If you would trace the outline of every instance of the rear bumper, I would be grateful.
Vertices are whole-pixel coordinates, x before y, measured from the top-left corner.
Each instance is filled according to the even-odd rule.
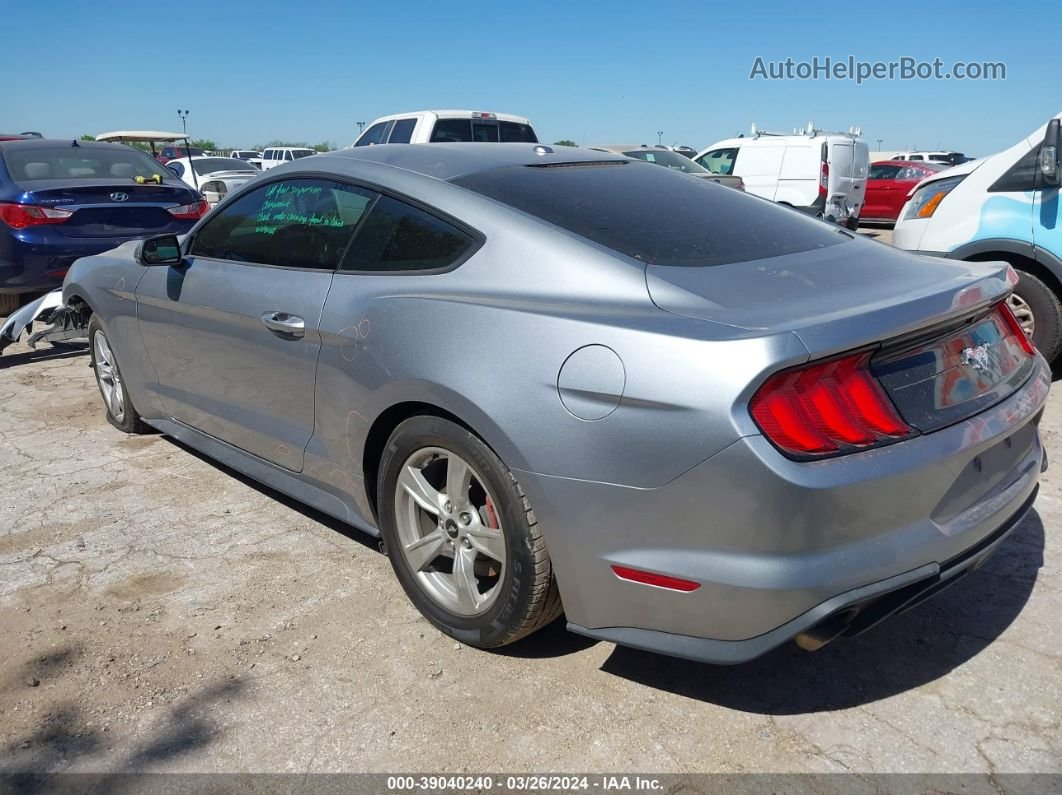
[[[1051,382],[1046,364],[1038,357],[1036,370],[1022,389],[999,404],[954,426],[895,445],[822,462],[800,463],[783,458],[762,436],[745,437],[662,488],[642,489],[518,473],[537,516],[551,554],[571,628],[576,632],[633,646],[711,662],[734,663],[753,658],[844,611],[858,606],[863,625],[874,612],[888,614],[903,606],[896,594],[914,599],[982,562],[1031,506],[1045,454],[1036,424]],[[614,564],[697,582],[700,587],[688,594],[620,579],[610,569]],[[878,601],[890,593],[895,603]]]

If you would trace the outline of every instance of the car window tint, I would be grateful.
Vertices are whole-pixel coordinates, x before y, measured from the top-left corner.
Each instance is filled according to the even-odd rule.
[[[472,125],[470,119],[441,119],[436,122],[429,142],[472,142]]]
[[[711,180],[692,179],[670,170],[632,160],[583,163],[561,163],[551,166],[513,166],[492,169],[454,178],[453,183],[530,214],[616,252],[648,263],[677,266],[709,266],[753,260],[822,248],[849,241],[847,234],[810,217],[725,187]]]
[[[470,235],[432,214],[387,196],[381,196],[367,216],[348,252],[340,269],[346,271],[409,271],[445,268],[453,264],[470,248],[474,241]]]
[[[538,139],[534,131],[530,125],[520,123],[505,121],[499,122],[500,134],[500,140],[504,143],[537,143]]]
[[[714,174],[721,175],[731,175],[738,150],[737,148],[725,148],[711,151],[699,158],[695,160],[696,163]]]
[[[171,170],[179,177],[183,177],[185,171],[185,167],[181,162],[171,161],[166,164],[167,168]]]
[[[874,180],[892,180],[897,178],[902,168],[901,166],[893,165],[872,165],[869,170],[868,178]]]
[[[3,156],[11,177],[17,182],[47,179],[58,180],[81,179],[130,179],[155,176],[172,178],[172,174],[154,159],[143,153],[129,147],[115,145],[96,147],[84,146],[74,147],[67,145],[46,144],[41,146],[12,148],[6,149]]]
[[[412,134],[416,125],[416,118],[395,120],[389,139],[389,143],[410,143]]]
[[[921,155],[910,155],[908,159],[912,161],[921,161],[923,160],[923,156]]]
[[[327,180],[311,179],[292,179],[269,184],[244,195],[215,214],[197,233],[191,249],[191,255],[245,262],[299,268],[335,269],[354,230],[375,195],[370,191]]]
[[[381,122],[371,126],[356,142],[355,146],[367,146],[373,144],[379,144],[383,142],[387,128],[391,122]]]

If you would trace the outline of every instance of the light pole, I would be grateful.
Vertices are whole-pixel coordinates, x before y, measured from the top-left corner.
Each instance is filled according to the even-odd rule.
[[[662,139],[663,131],[657,131],[658,139],[658,145],[662,145]]]
[[[878,146],[878,150],[880,153],[881,149],[881,146],[883,142],[884,139],[880,138],[876,139]]]
[[[359,129],[359,136],[367,123],[364,121],[357,121],[356,123]]]
[[[182,110],[178,109],[177,114],[182,122],[182,128],[187,138],[187,134],[186,119],[189,114],[189,110]]]

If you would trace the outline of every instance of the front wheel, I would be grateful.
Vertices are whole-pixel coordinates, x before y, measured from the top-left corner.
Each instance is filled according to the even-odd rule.
[[[381,532],[395,573],[410,600],[429,621],[445,633],[468,645],[487,649],[509,644],[548,624],[562,613],[559,593],[548,554],[532,510],[517,481],[493,451],[467,429],[440,417],[422,416],[405,420],[395,429],[386,446],[379,469],[378,504]]]
[[[1053,362],[1062,350],[1062,304],[1050,287],[1037,277],[1025,271],[1018,270],[1019,281],[1008,302],[1018,321],[1048,362]]]

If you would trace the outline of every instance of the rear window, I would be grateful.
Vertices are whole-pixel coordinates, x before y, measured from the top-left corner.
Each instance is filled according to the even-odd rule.
[[[78,147],[65,144],[60,146],[45,146],[29,148],[7,149],[3,154],[9,173],[16,182],[36,180],[105,179],[132,179],[138,176],[172,178],[173,174],[152,158],[145,154],[129,147],[119,146],[112,148]]]
[[[619,253],[653,265],[698,267],[748,261],[828,247],[850,240],[844,232],[802,214],[706,180],[691,179],[673,171],[633,161],[600,161],[591,163],[504,167],[459,177],[453,183],[527,213]]]
[[[222,171],[242,171],[255,174],[259,171],[254,166],[241,160],[231,158],[210,158],[192,161],[192,166],[197,175],[204,175],[215,172]]]
[[[441,119],[436,122],[429,142],[493,142],[516,143],[537,143],[538,139],[530,125],[506,121],[496,122],[491,120],[451,119]]]

